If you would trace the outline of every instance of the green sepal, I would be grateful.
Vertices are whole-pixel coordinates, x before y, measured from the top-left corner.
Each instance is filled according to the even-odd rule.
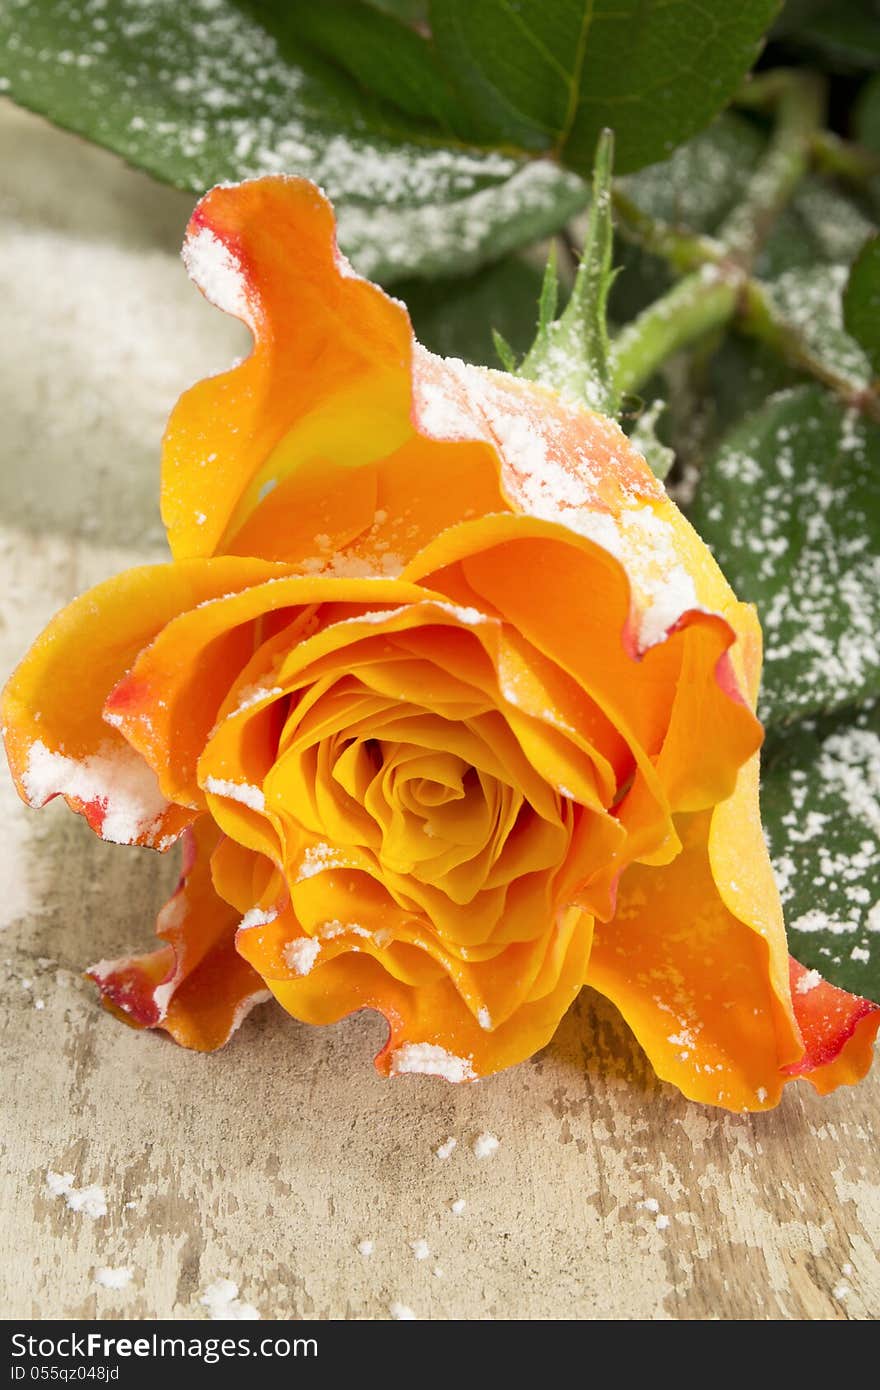
[[[613,379],[607,320],[607,301],[614,274],[611,265],[613,234],[611,207],[611,186],[613,155],[613,132],[604,130],[598,142],[594,168],[591,205],[581,260],[568,304],[559,318],[552,318],[556,308],[557,280],[554,255],[549,259],[540,300],[539,325],[535,341],[518,370],[520,376],[558,390],[562,394],[608,416],[617,413],[620,398]]]
[[[493,327],[491,331],[493,343],[499,360],[504,370],[511,374],[516,374],[517,370],[516,354],[511,346],[499,331]]]
[[[656,432],[656,424],[667,403],[658,399],[641,412],[629,436],[631,442],[643,456],[654,474],[661,481],[666,478],[675,460],[675,451],[661,441]]]

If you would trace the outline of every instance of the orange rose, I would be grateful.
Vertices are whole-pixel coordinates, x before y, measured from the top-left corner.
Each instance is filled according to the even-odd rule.
[[[787,1078],[805,1074],[821,1092],[865,1073],[880,1012],[790,964],[757,807],[759,628],[753,610],[737,601],[708,552],[615,423],[514,378],[436,358],[415,344],[405,308],[356,276],[336,250],[331,207],[310,183],[277,178],[212,191],[196,209],[183,254],[206,296],[250,326],[256,345],[246,362],[189,390],[173,412],[165,442],[161,501],[174,561],[130,571],[80,597],[52,622],[9,682],[4,701],[8,755],[21,795],[35,806],[60,793],[105,839],[164,848],[186,836],[183,882],[159,918],[160,950],[92,968],[109,1007],[138,1026],[160,1026],[191,1048],[218,1047],[266,986],[296,1018],[323,1025],[365,1006],[385,1014],[390,1036],[376,1063],[382,1073],[427,1072],[462,1081],[507,1067],[542,1048],[585,981],[617,1003],[660,1074],[694,1099],[739,1110],[775,1105]]]

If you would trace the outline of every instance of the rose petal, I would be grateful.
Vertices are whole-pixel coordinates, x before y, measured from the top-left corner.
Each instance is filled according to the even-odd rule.
[[[553,520],[608,544],[630,550],[626,531],[642,514],[651,534],[634,569],[669,588],[670,569],[654,575],[663,521],[650,510],[663,507],[664,491],[616,424],[531,383],[435,357],[415,344],[405,308],[354,274],[337,251],[332,209],[313,184],[279,176],[212,190],[193,213],[183,254],[191,274],[212,300],[247,323],[254,335],[254,352],[232,371],[198,384],[181,399],[168,425],[163,470],[163,513],[175,557],[207,555],[220,550],[318,564],[340,556],[394,569],[446,527],[464,518],[509,509]],[[680,586],[688,581],[671,559]],[[670,625],[687,605],[667,615]]]
[[[690,612],[667,638],[639,656],[629,636],[632,618],[632,595],[626,572],[617,560],[595,544],[545,523],[496,516],[452,528],[405,570],[406,577],[444,591],[454,591],[459,572],[479,602],[505,618],[530,644],[575,680],[622,737],[636,762],[636,780],[619,814],[633,837],[629,856],[649,862],[668,862],[678,847],[671,812],[712,803],[732,793],[738,768],[761,743],[762,729],[742,697],[725,658],[736,634],[726,617]],[[686,739],[695,724],[713,733],[700,744],[700,759],[695,759]],[[560,602],[560,595],[588,594],[590,603]],[[749,611],[731,601],[738,620]]]
[[[804,1076],[821,1095],[828,1094],[841,1084],[855,1084],[868,1072],[872,1061],[874,1040],[880,1027],[880,1006],[866,999],[852,995],[823,980],[815,981],[810,972],[796,961],[790,959],[790,977],[793,1007],[805,1046],[804,1058],[786,1069],[790,1076]]]
[[[485,440],[498,456],[501,485],[510,508],[517,513],[559,524],[602,543],[616,533],[615,519],[622,510],[662,501],[664,489],[615,421],[562,398],[555,391],[501,372],[437,357],[416,344],[413,366],[416,417],[420,430],[435,439],[454,441]]]
[[[184,254],[191,274],[210,298],[248,323],[256,338],[252,355],[232,371],[199,383],[181,398],[168,424],[163,465],[162,510],[175,558],[212,554],[248,520],[272,490],[304,464],[314,493],[314,463],[323,461],[329,510],[342,487],[342,473],[331,479],[332,468],[362,467],[394,450],[411,433],[406,367],[411,349],[411,331],[405,311],[376,288],[346,272],[336,247],[334,218],[328,201],[305,180],[274,178],[213,190],[197,206],[188,230]],[[372,497],[358,491],[365,526],[373,520]],[[281,510],[288,521],[294,510],[291,496],[282,494]],[[214,272],[219,260],[225,271],[219,295]],[[339,499],[348,516],[351,521],[350,499]]]
[[[398,547],[410,554],[424,538],[473,509],[496,510],[503,506],[494,452],[484,444],[438,444],[417,435],[412,419],[412,330],[404,307],[355,275],[337,251],[331,206],[310,182],[294,178],[269,178],[211,191],[195,209],[183,254],[191,274],[210,298],[245,321],[255,335],[252,355],[231,371],[199,384],[181,398],[168,424],[163,465],[163,511],[173,555],[180,557],[226,552],[328,564],[345,551],[387,572]]]
[[[388,1041],[376,1059],[377,1070],[386,1075],[417,1070],[457,1081],[492,1074],[533,1054],[548,1042],[581,985],[589,953],[593,925],[588,915],[573,908],[561,920],[542,969],[532,984],[531,999],[520,1006],[508,1021],[491,1030],[481,1025],[448,976],[416,988],[393,978],[364,943],[361,952],[346,951],[322,962],[320,956],[309,972],[293,980],[266,980],[279,1002],[296,1018],[315,1024],[332,1023],[361,1008],[374,1008],[385,1016],[390,1028]],[[245,932],[239,936],[239,949],[251,955],[253,939]]]
[[[142,650],[178,612],[275,572],[276,567],[254,560],[220,558],[177,565],[152,565],[131,570],[102,583],[76,599],[54,618],[7,682],[1,701],[7,753],[20,795],[33,806],[62,793],[72,809],[84,814],[97,833],[119,842],[165,846],[192,820],[192,813],[174,804],[159,788],[150,769],[118,732],[118,720],[104,721],[103,701]]]
[[[269,997],[260,976],[235,952],[235,935],[242,915],[215,894],[211,876],[210,858],[221,836],[209,818],[202,816],[185,833],[184,860],[180,884],[157,918],[157,936],[168,944],[147,955],[123,958],[91,967],[88,974],[99,986],[105,1006],[136,1028],[162,1028],[184,1047],[207,1052],[224,1044],[253,1005]]]
[[[880,1017],[869,1016],[864,1001],[839,998],[831,1009],[821,1000],[822,1023],[802,1035],[798,1023],[807,1016],[799,998],[793,1008],[782,913],[758,817],[758,763],[755,757],[741,772],[734,795],[713,811],[682,818],[683,851],[673,863],[662,868],[632,867],[621,881],[616,919],[597,928],[586,981],[617,1004],[660,1077],[674,1083],[688,1098],[736,1111],[764,1109],[777,1103],[786,1079],[812,1071],[817,1090],[855,1079],[866,1068],[870,1042]],[[854,1036],[847,1058],[822,1076],[815,1069],[834,1059]],[[819,1046],[824,1027],[827,1046]]]
[[[292,576],[286,567],[260,561],[231,560],[188,562],[192,565],[252,566],[251,586],[230,584],[212,595],[213,601],[202,607],[195,603],[172,614],[150,644],[139,643],[143,650],[107,698],[106,712],[154,770],[165,793],[185,805],[202,808],[206,802],[196,779],[196,765],[225,699],[240,680],[258,642],[258,626],[270,615],[283,612],[290,645],[297,644],[289,623],[300,611],[343,594],[351,601],[402,604],[422,596],[425,591],[396,581],[340,580]]]

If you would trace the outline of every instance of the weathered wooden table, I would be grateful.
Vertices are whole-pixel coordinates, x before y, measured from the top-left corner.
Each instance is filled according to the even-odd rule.
[[[3,1001],[4,1317],[205,1317],[200,1297],[215,1280],[228,1277],[265,1318],[383,1318],[397,1302],[424,1318],[873,1318],[880,1312],[880,1191],[877,1168],[880,1068],[863,1086],[820,1101],[807,1086],[791,1089],[777,1112],[739,1119],[688,1104],[654,1080],[614,1010],[585,992],[549,1047],[532,1063],[477,1085],[457,1088],[422,1077],[380,1081],[370,1066],[385,1025],[368,1013],[326,1031],[297,1025],[272,1005],[256,1010],[224,1051],[206,1058],[126,1029],[102,1011],[79,970],[151,937],[153,916],[175,875],[171,858],[104,845],[58,803],[38,815],[23,808],[0,778]],[[4,169],[0,300],[7,310],[0,342],[1,668],[6,672],[52,612],[77,591],[123,566],[162,553],[156,499],[158,444],[165,415],[182,387],[241,351],[240,335],[192,291],[175,253],[191,202],[127,170],[113,159],[8,108],[0,111],[0,161]],[[102,1187],[107,1215],[92,1217],[46,1189],[49,1171]],[[131,1268],[132,1280],[117,1290],[95,1281],[98,1268]],[[470,1145],[482,1130],[501,1140],[493,1156],[478,1160]],[[434,1152],[449,1135],[459,1142],[448,1158]]]

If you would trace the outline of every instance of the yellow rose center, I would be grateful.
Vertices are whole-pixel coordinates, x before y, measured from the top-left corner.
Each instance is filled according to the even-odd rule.
[[[351,862],[382,883],[400,907],[426,914],[434,927],[454,940],[473,936],[474,924],[482,918],[486,936],[501,922],[508,888],[516,880],[546,873],[563,863],[570,843],[575,808],[536,773],[514,741],[502,714],[473,688],[461,702],[468,717],[457,719],[378,693],[361,679],[347,675],[300,699],[289,711],[281,739],[281,753],[273,773],[273,805],[291,825],[291,843],[296,843],[296,826],[355,856]],[[374,676],[370,686],[385,683]]]

